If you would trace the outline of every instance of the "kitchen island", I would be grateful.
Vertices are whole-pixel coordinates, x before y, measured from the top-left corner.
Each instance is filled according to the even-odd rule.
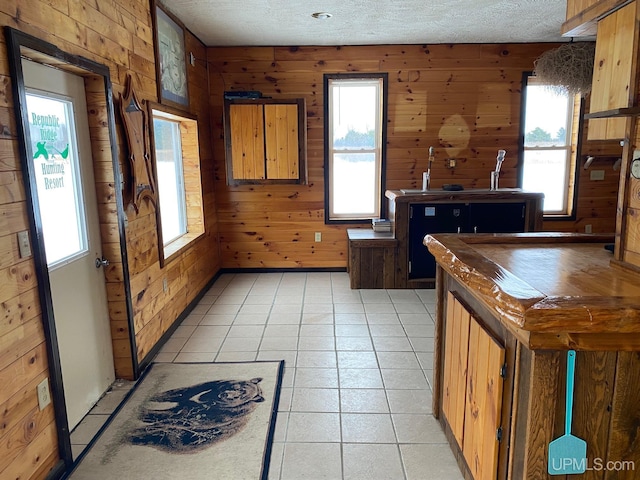
[[[423,242],[437,261],[437,303],[434,363],[433,413],[440,421],[466,479],[544,479],[557,477],[550,475],[547,455],[549,442],[565,434],[565,408],[567,351],[576,350],[576,359],[572,434],[587,442],[585,472],[576,478],[601,479],[637,479],[640,469],[640,275],[611,264],[612,254],[603,247],[614,240],[612,236],[548,233],[496,235],[427,235]]]

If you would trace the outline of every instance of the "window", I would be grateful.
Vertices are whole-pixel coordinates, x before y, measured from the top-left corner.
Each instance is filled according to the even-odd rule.
[[[200,159],[198,143],[198,127],[196,118],[186,118],[183,113],[175,113],[163,106],[154,103],[150,109],[152,121],[151,136],[152,140],[158,200],[157,217],[161,266],[166,261],[204,233],[200,168]]]
[[[384,165],[386,134],[386,108],[387,74],[340,74],[324,76],[325,109],[325,218],[327,222],[340,221],[365,221],[383,216],[384,178]]]
[[[523,99],[523,135],[521,185],[524,190],[543,192],[545,196],[543,210],[546,217],[564,217],[572,215],[574,202],[576,162],[577,130],[579,125],[580,101],[562,90],[543,84],[533,76],[526,75]]]

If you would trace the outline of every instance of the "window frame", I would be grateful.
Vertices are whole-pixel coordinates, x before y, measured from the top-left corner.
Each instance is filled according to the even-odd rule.
[[[162,214],[160,204],[160,191],[158,190],[155,210],[158,241],[158,251],[161,268],[181,254],[196,241],[204,236],[205,230],[204,223],[203,202],[197,116],[185,112],[168,106],[153,102],[148,102],[149,133],[150,151],[152,161],[154,180],[158,187],[158,173],[155,142],[154,118],[157,117],[179,123],[180,143],[180,158],[182,162],[182,182],[185,195],[186,229],[185,233],[171,240],[165,244],[163,240],[162,227]]]
[[[564,221],[576,219],[577,199],[579,177],[578,160],[582,147],[582,142],[584,122],[584,99],[577,95],[573,99],[572,106],[569,110],[567,116],[571,121],[571,128],[567,130],[566,134],[569,140],[566,147],[568,149],[565,201],[566,209],[562,212],[543,212],[543,221]],[[524,171],[525,151],[532,148],[525,148],[525,131],[527,96],[527,88],[530,78],[535,78],[533,71],[525,71],[522,76],[520,124],[518,174],[518,186],[522,188]],[[558,148],[541,149],[544,150],[558,150]]]
[[[386,155],[387,133],[388,83],[388,73],[384,72],[374,73],[346,73],[324,74],[323,78],[324,110],[324,173],[325,199],[324,203],[325,217],[325,224],[359,224],[370,223],[373,218],[385,218],[387,209],[385,200],[386,182]],[[330,89],[333,80],[343,80],[350,81],[361,80],[370,82],[374,80],[381,81],[380,101],[378,117],[380,122],[379,146],[374,150],[379,150],[379,158],[376,167],[379,176],[378,180],[377,205],[378,215],[357,216],[333,215],[331,198],[332,190],[331,180],[332,174],[332,155],[334,151],[331,144],[332,138],[331,96]],[[359,153],[361,150],[354,150],[353,153]]]

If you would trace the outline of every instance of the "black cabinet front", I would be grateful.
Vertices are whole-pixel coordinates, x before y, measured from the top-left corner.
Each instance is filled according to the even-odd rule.
[[[458,233],[466,231],[468,223],[468,205],[461,203],[445,203],[441,204],[418,204],[410,205],[409,236],[409,278],[435,278],[435,260],[423,244],[424,236],[428,233]]]
[[[471,203],[468,205],[469,211],[469,219],[468,232],[477,233],[516,233],[525,231],[525,204],[521,202],[511,203]]]
[[[481,203],[450,203],[410,204],[409,235],[409,279],[430,278],[435,278],[435,259],[423,244],[424,235],[435,233],[516,233],[525,231],[525,202],[512,202],[498,203],[485,202]]]

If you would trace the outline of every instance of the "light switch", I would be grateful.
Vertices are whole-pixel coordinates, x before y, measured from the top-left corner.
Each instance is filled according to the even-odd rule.
[[[29,231],[22,231],[18,233],[18,240],[20,257],[23,258],[28,257],[32,255],[29,238]]]

